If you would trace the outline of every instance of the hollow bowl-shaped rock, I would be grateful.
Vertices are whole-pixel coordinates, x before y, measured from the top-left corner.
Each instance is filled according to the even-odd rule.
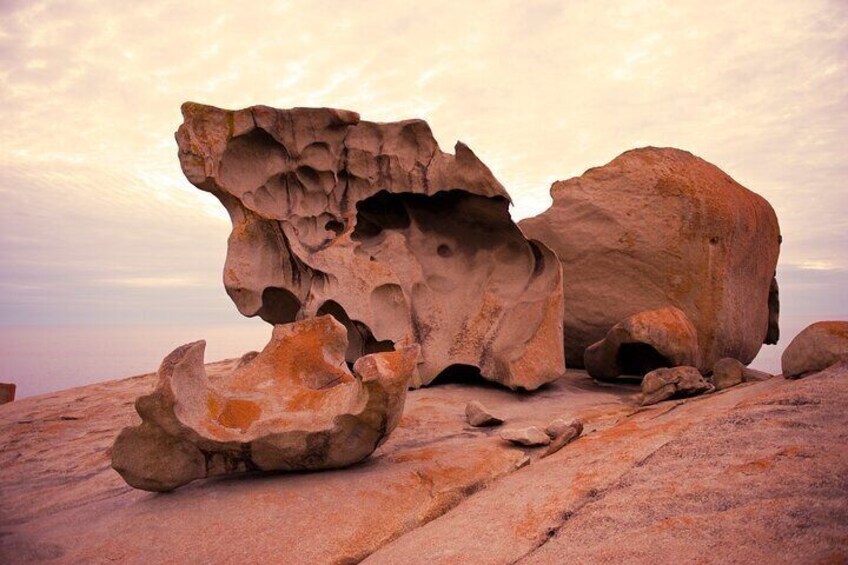
[[[236,369],[222,381],[213,385],[207,378],[203,362],[205,342],[200,341],[181,346],[165,358],[160,367],[155,391],[136,400],[136,408],[143,421],[139,426],[125,428],[116,439],[112,452],[112,465],[130,486],[151,491],[168,491],[200,478],[250,471],[282,471],[315,470],[345,467],[368,457],[388,436],[400,420],[408,383],[415,373],[418,345],[409,345],[393,351],[370,354],[355,361],[352,374],[344,361],[348,335],[344,326],[329,315],[275,327],[270,341],[263,351]]]

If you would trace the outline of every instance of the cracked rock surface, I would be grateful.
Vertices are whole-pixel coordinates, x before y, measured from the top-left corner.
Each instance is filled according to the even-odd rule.
[[[583,367],[583,350],[603,338],[612,326],[635,313],[672,306],[683,310],[697,330],[702,362],[707,369],[722,357],[733,357],[748,365],[764,343],[776,343],[778,335],[778,286],[773,282],[781,239],[777,218],[768,201],[739,184],[717,167],[688,152],[672,148],[648,147],[625,152],[606,165],[590,169],[581,176],[552,184],[553,205],[544,214],[520,221],[522,232],[551,246],[562,262],[566,297],[565,326],[566,361],[570,367]]]
[[[455,156],[441,151],[426,122],[419,120],[383,123],[366,122],[353,112],[323,108],[281,110],[259,105],[234,112],[188,102],[183,105],[184,122],[176,133],[181,166],[190,183],[216,196],[229,212],[233,225],[224,272],[225,288],[241,313],[277,324],[322,314],[331,314],[347,327],[350,338],[347,360],[400,343],[420,343],[419,376],[411,385],[428,384],[444,370],[456,366],[475,366],[485,378],[512,388],[535,389],[565,373],[562,340],[562,273],[557,257],[542,244],[525,238],[509,216],[509,197],[501,184],[467,146],[457,142]]]
[[[141,422],[132,408],[133,400],[156,385],[152,374],[17,400],[0,408],[0,563],[158,562],[252,562],[283,554],[288,563],[654,563],[667,560],[764,563],[843,562],[848,554],[848,452],[848,377],[848,363],[796,380],[774,379],[749,383],[708,395],[639,408],[634,385],[598,386],[582,371],[572,371],[539,391],[520,395],[484,384],[445,384],[408,392],[402,421],[372,456],[348,468],[317,473],[253,474],[235,480],[225,477],[195,482],[165,495],[132,489],[111,469],[109,449],[121,428]],[[464,419],[465,406],[474,399],[481,402],[516,427],[545,427],[557,418],[582,420],[583,433],[557,452],[541,459],[541,450],[511,446],[498,437],[498,428],[469,428]],[[205,366],[211,385],[222,384],[240,361],[236,359]]]
[[[159,370],[155,392],[138,398],[135,405],[143,424],[121,430],[112,449],[112,466],[132,487],[152,491],[168,491],[200,478],[253,471],[275,471],[316,470],[345,467],[365,458],[384,442],[400,420],[408,384],[415,370],[417,345],[398,351],[370,354],[355,361],[352,375],[343,361],[348,339],[344,326],[329,315],[275,327],[269,344],[258,355],[240,359],[237,368],[214,386],[209,381],[203,363],[205,341],[183,345],[165,358]]]

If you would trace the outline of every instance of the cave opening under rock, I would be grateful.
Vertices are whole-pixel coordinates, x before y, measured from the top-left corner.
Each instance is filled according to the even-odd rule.
[[[437,386],[451,384],[455,384],[467,386],[501,389],[498,383],[485,379],[478,367],[466,364],[453,364],[444,369],[432,380],[428,386]]]
[[[621,345],[617,353],[616,360],[620,374],[642,377],[649,372],[659,368],[672,367],[672,363],[652,346],[648,344],[639,342],[634,343],[625,343]]]

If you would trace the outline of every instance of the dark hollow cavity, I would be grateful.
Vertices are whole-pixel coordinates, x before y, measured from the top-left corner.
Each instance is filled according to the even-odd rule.
[[[650,345],[643,343],[626,343],[621,345],[617,353],[617,363],[620,375],[632,375],[643,376],[649,372],[659,368],[670,367],[672,366],[669,360],[658,352],[655,348]]]

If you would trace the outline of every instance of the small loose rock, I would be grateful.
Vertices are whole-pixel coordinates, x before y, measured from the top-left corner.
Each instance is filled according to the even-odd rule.
[[[642,405],[654,404],[673,397],[680,397],[693,396],[713,390],[714,386],[706,382],[700,372],[695,367],[683,366],[657,369],[646,374],[642,382]]]
[[[492,414],[483,404],[478,401],[473,401],[468,403],[465,409],[465,413],[467,421],[471,426],[478,427],[496,426],[502,424],[504,420]]]
[[[549,445],[552,439],[543,431],[537,427],[532,426],[526,428],[505,430],[500,434],[501,438],[512,443],[527,446],[533,447]]]
[[[552,441],[541,457],[546,457],[555,453],[580,436],[583,431],[583,423],[579,418],[566,423],[564,420],[558,419],[551,422],[546,429],[546,433],[552,438]],[[552,431],[555,435],[551,436]]]

